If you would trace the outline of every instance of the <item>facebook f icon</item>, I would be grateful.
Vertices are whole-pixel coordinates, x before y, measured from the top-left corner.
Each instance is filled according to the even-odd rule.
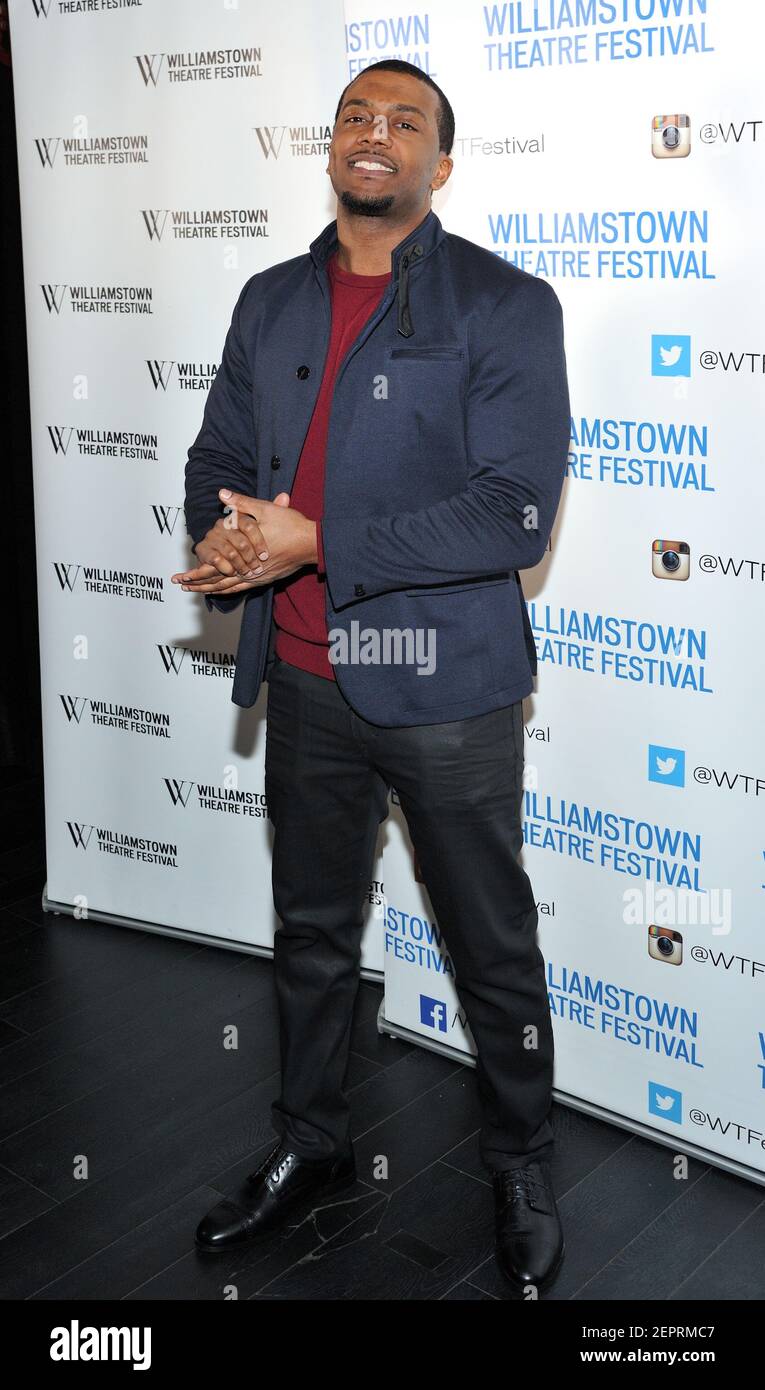
[[[424,995],[420,995],[420,1023],[443,1032],[447,1032],[447,1016],[445,1004],[441,1001]]]

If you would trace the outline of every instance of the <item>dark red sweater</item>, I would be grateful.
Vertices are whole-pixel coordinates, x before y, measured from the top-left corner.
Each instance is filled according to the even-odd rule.
[[[331,293],[331,335],[323,377],[290,495],[290,506],[317,522],[319,566],[300,570],[275,585],[273,617],[277,630],[274,651],[283,661],[329,679],[335,679],[334,668],[328,659],[328,637],[325,606],[325,579],[320,520],[323,510],[326,441],[335,379],[338,368],[378,304],[391,275],[363,276],[344,271],[337,266],[335,252],[327,264]]]

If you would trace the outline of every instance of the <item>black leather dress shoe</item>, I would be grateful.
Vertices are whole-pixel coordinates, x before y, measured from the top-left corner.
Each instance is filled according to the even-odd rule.
[[[545,1160],[535,1160],[524,1166],[505,1171],[491,1169],[495,1203],[496,1257],[499,1268],[517,1292],[522,1294],[527,1285],[534,1285],[539,1292],[549,1289],[560,1269],[566,1251],[559,1214],[550,1178],[549,1163]]]
[[[196,1230],[195,1241],[198,1247],[208,1251],[221,1251],[240,1246],[278,1229],[296,1209],[312,1200],[316,1202],[353,1185],[356,1180],[355,1160],[351,1142],[342,1155],[317,1163],[307,1163],[281,1144],[277,1144],[237,1193],[220,1201],[202,1220]]]

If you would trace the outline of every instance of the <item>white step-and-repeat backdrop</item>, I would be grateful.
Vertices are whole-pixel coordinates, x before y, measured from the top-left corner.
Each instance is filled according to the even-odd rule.
[[[765,875],[763,688],[764,474],[760,463],[765,365],[762,259],[764,123],[759,69],[765,25],[758,0],[439,0],[425,9],[380,11],[352,0],[292,0],[284,7],[196,0],[11,0],[30,358],[44,707],[49,902],[269,949],[273,934],[269,827],[263,789],[264,698],[247,712],[229,702],[240,612],[224,618],[168,582],[187,562],[182,473],[239,288],[254,271],[303,251],[335,212],[324,156],[343,83],[382,57],[403,57],[430,73],[450,97],[457,121],[453,177],[434,205],[445,226],[551,282],[563,304],[573,413],[569,474],[547,557],[522,578],[539,655],[538,691],[526,701],[525,865],[533,881],[555,1025],[556,1091],[756,1177],[765,1177],[765,957],[761,945]],[[393,796],[371,892],[362,964],[384,974],[387,1023],[464,1055],[473,1051],[450,965]]]
[[[275,921],[271,897],[271,832],[264,791],[265,694],[250,711],[230,701],[241,610],[225,617],[169,582],[192,561],[184,517],[184,470],[240,287],[254,272],[301,252],[336,212],[325,168],[332,117],[346,73],[342,0],[291,0],[283,7],[188,0],[151,0],[130,4],[19,0],[11,9],[29,343],[43,683],[48,899],[54,903],[271,949]],[[383,971],[380,930],[365,934],[364,968]]]

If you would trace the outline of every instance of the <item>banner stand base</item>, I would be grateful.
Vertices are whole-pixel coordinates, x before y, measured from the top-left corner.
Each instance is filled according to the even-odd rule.
[[[88,908],[87,921],[98,921],[143,932],[173,937],[221,949],[228,949],[273,960],[273,948],[232,938],[222,938],[210,934],[164,924],[136,919]],[[75,909],[71,903],[59,902],[48,897],[46,882],[41,899],[41,904],[44,912],[75,917]],[[361,978],[368,982],[382,986],[383,982],[382,972],[361,968]]]
[[[688,1141],[682,1136],[674,1136],[658,1131],[642,1122],[619,1115],[597,1104],[553,1088],[552,1096],[557,1103],[586,1114],[646,1139],[669,1148],[675,1153],[685,1154],[765,1188],[765,1172],[754,1169]],[[378,1011],[377,1026],[379,1032],[437,1053],[453,1061],[475,1068],[476,1062],[475,1056],[425,1036],[402,1025],[392,1023],[385,1017],[385,1000],[384,995]]]

